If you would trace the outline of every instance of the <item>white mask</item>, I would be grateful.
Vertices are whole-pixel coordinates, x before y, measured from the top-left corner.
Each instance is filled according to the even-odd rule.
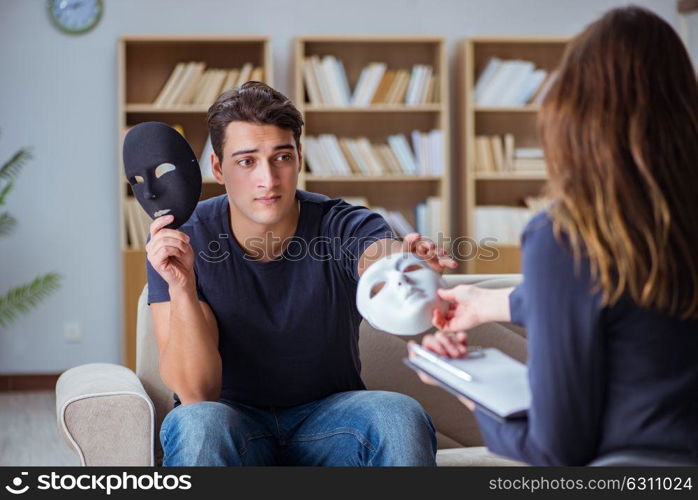
[[[386,256],[369,266],[360,278],[357,289],[357,307],[362,316],[376,329],[399,335],[415,335],[430,329],[433,311],[438,308],[444,313],[448,308],[448,303],[437,296],[437,288],[444,288],[445,284],[440,275],[429,267],[427,263],[412,253],[397,252]]]

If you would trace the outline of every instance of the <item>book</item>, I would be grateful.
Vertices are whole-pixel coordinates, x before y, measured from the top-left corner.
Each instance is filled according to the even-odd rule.
[[[352,205],[361,207],[370,208],[369,202],[367,198],[359,196],[339,196],[339,198]]]
[[[197,64],[196,62],[187,62],[184,66],[178,79],[174,83],[172,88],[165,101],[161,102],[163,106],[169,106],[177,103],[181,93]]]
[[[232,89],[236,86],[240,71],[239,69],[232,69],[228,71],[226,79],[223,83],[221,93]]]
[[[161,107],[167,104],[173,89],[176,85],[186,66],[186,63],[180,62],[175,67],[158,95],[154,101],[154,106]]]
[[[418,86],[420,85],[420,81],[422,73],[422,65],[417,64],[412,67],[412,70],[405,99],[405,103],[408,105],[413,105],[416,103],[417,99]]]
[[[203,181],[210,180],[214,179],[212,172],[211,155],[214,151],[213,149],[210,134],[207,139],[201,154],[199,158],[199,164]]]
[[[200,104],[206,105],[210,105],[215,101],[222,91],[225,80],[228,75],[225,70],[212,70],[209,80],[202,97]]]
[[[426,215],[428,218],[428,232],[426,232],[427,237],[431,239],[435,242],[439,241],[439,234],[441,230],[441,197],[432,196],[427,198],[426,203],[427,210]]]
[[[415,158],[404,135],[400,134],[388,136],[388,143],[395,153],[400,163],[402,169],[405,174],[412,175],[416,175],[418,171]]]
[[[395,105],[404,102],[405,97],[409,83],[410,75],[407,70],[402,69],[397,71],[390,89],[386,97],[386,103]]]
[[[354,156],[352,151],[350,148],[348,142],[352,139],[344,138],[339,138],[339,145],[343,155],[348,163],[352,175],[356,175],[358,176],[362,175],[362,171],[357,160]]]
[[[303,67],[303,73],[305,88],[310,103],[317,106],[320,106],[324,104],[323,98],[319,87],[319,83],[314,70],[310,57],[306,57]]]
[[[509,171],[513,171],[514,167],[513,165],[515,145],[515,140],[513,134],[508,133],[503,136],[504,142],[505,168],[505,170]]]
[[[346,106],[350,103],[344,100],[343,88],[340,82],[341,77],[339,74],[335,65],[335,58],[329,54],[321,60],[321,71],[324,72],[329,89],[331,100],[330,104],[334,106]]]
[[[526,366],[495,348],[487,348],[473,351],[463,358],[446,358],[416,345],[413,349],[414,356],[404,360],[407,365],[416,371],[421,371],[432,377],[444,388],[455,395],[466,397],[472,401],[482,410],[500,420],[524,417],[527,413],[531,403],[531,396],[528,380],[528,371]]]
[[[409,234],[417,231],[415,229],[400,211],[388,211],[388,216],[390,225],[394,227],[395,230],[399,237],[404,238]]]
[[[254,81],[263,82],[264,80],[264,71],[263,67],[255,67],[254,68],[251,73],[249,79],[249,81]]]
[[[511,79],[506,86],[497,97],[496,105],[505,106],[516,106],[524,103],[519,101],[522,89],[527,86],[527,82],[535,70],[535,66],[532,62],[526,61],[514,61],[515,68],[513,71]]]
[[[494,162],[494,170],[500,172],[505,170],[505,159],[504,148],[501,136],[497,135],[490,136],[490,141]]]
[[[386,99],[389,91],[395,78],[396,74],[396,70],[387,70],[383,76],[379,85],[372,99],[371,104],[383,104],[387,102]]]
[[[201,77],[198,81],[194,90],[193,95],[191,102],[194,104],[202,104],[205,100],[206,89],[210,80],[213,75],[213,70],[209,69],[206,69]]]
[[[190,104],[198,82],[203,74],[205,67],[205,63],[201,62],[193,63],[191,71],[188,73],[180,91],[176,96],[174,104]]]
[[[374,95],[387,68],[385,63],[375,62],[369,64],[361,73],[358,83],[354,91],[351,104],[358,107],[369,106]]]
[[[401,168],[398,160],[395,154],[391,148],[386,144],[378,144],[374,145],[374,149],[380,157],[381,157],[386,168],[386,172],[392,175],[401,175],[404,173]]]
[[[367,161],[362,154],[355,139],[347,139],[346,144],[351,153],[351,155],[359,169],[362,175],[368,176],[371,175],[371,170],[370,166]]]
[[[486,205],[488,206],[476,206],[474,213],[474,236],[477,241],[481,241],[486,238],[494,238],[496,243],[500,245],[508,245],[517,246],[520,242],[520,237],[528,222],[535,213],[533,210],[527,207],[508,206]]]
[[[516,158],[515,156],[513,163],[514,171],[525,171],[540,172],[544,172],[546,168],[545,160],[542,158]]]
[[[482,172],[491,172],[495,171],[495,163],[492,150],[490,137],[482,135],[484,136],[475,136],[475,162],[476,170]]]
[[[430,156],[429,166],[430,168],[428,174],[437,175],[443,175],[444,160],[444,156],[443,152],[444,148],[443,139],[443,134],[441,130],[435,129],[429,132],[428,137]]]
[[[545,80],[540,87],[535,93],[531,99],[531,103],[537,105],[543,104],[542,103],[553,84],[559,71],[555,70],[548,74]]]
[[[242,85],[248,81],[250,81],[250,77],[253,69],[253,64],[248,62],[244,64],[240,71],[237,83],[236,84],[236,88]]]
[[[315,137],[310,136],[306,136],[305,141],[305,160],[311,173],[318,176],[325,176],[329,174],[325,160]]]
[[[498,70],[502,63],[501,59],[492,56],[488,61],[485,67],[478,78],[475,86],[474,97],[475,102],[477,103],[481,102],[482,94],[484,90],[490,83],[494,75]]]

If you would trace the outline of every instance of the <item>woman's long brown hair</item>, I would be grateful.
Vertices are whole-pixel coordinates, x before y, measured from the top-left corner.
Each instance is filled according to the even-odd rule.
[[[550,211],[556,234],[567,233],[577,262],[583,249],[590,262],[597,289],[603,292],[603,305],[613,304],[624,295],[629,295],[638,305],[683,318],[698,318],[698,87],[694,70],[683,44],[673,29],[658,16],[642,8],[628,7],[610,11],[574,39],[567,49],[556,79],[544,101],[539,116],[539,131],[545,154],[549,177],[547,189],[554,201]]]

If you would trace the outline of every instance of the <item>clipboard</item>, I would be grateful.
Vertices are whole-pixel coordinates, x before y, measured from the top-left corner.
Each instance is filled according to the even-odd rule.
[[[417,345],[413,347],[414,359],[404,358],[404,363],[413,370],[424,372],[438,382],[440,386],[457,396],[463,396],[471,400],[483,411],[499,421],[526,417],[531,400],[527,367],[495,348],[475,349],[463,358],[448,358],[429,351]]]

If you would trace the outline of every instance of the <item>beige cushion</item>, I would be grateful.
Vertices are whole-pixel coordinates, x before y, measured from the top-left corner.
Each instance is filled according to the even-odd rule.
[[[511,460],[489,452],[486,447],[470,447],[466,448],[438,450],[436,460],[438,466],[526,466],[527,464]]]

